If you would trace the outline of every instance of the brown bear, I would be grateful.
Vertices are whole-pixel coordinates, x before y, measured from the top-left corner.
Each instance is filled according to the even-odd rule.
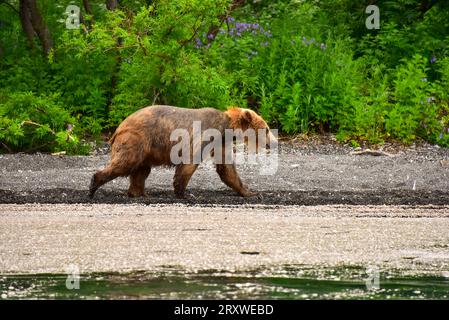
[[[248,129],[263,129],[265,135],[264,140],[268,149],[270,143],[276,143],[275,139],[266,122],[252,110],[233,107],[224,112],[211,108],[189,109],[160,105],[154,105],[139,110],[127,117],[119,126],[109,142],[111,146],[111,159],[109,164],[105,169],[97,171],[92,177],[89,194],[91,198],[100,186],[120,176],[130,176],[130,183],[128,195],[132,197],[144,196],[145,181],[153,166],[176,166],[173,185],[175,194],[178,198],[183,198],[188,183],[192,175],[198,167],[198,163],[187,161],[175,164],[171,156],[171,150],[178,142],[172,140],[171,134],[177,129],[184,129],[192,137],[194,122],[200,121],[202,133],[208,129],[215,129],[220,133],[223,141],[226,129],[240,130],[244,132]],[[234,163],[216,163],[216,170],[223,182],[244,197],[254,195],[243,184],[239,177]],[[204,147],[204,141],[199,146],[200,152]],[[192,142],[190,146],[195,154]],[[225,148],[226,143],[222,143]]]

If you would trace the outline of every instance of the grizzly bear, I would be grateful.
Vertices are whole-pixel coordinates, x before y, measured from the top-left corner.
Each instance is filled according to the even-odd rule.
[[[130,185],[128,191],[130,197],[144,196],[145,181],[153,166],[176,166],[173,184],[176,197],[183,198],[188,183],[199,164],[188,161],[175,164],[171,156],[171,150],[177,142],[171,140],[171,134],[178,129],[184,129],[192,136],[194,122],[199,121],[201,125],[201,131],[212,129],[218,130],[222,137],[228,129],[245,131],[249,129],[258,130],[262,129],[265,135],[263,148],[276,141],[266,122],[252,110],[233,107],[224,112],[212,108],[190,109],[160,105],[154,105],[139,110],[127,117],[118,127],[109,142],[111,146],[111,159],[109,164],[105,169],[97,171],[92,177],[89,195],[92,198],[99,187],[108,182],[120,176],[130,176]],[[223,160],[223,163],[215,163],[217,172],[223,182],[241,196],[246,197],[255,195],[241,182],[234,163],[227,163]],[[196,151],[201,151],[205,145],[201,143]],[[194,149],[192,142],[189,146]],[[226,148],[226,143],[222,144]]]

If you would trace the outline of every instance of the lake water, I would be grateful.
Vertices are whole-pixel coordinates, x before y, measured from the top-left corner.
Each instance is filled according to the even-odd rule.
[[[163,268],[156,272],[108,273],[80,274],[79,289],[69,290],[66,285],[67,274],[0,275],[0,299],[449,299],[449,278],[446,273],[439,274],[411,274],[398,271],[368,270],[362,267],[342,266],[337,268],[294,266],[284,266],[277,268],[261,268],[253,271],[235,272],[213,270],[197,272],[187,271],[172,266]]]

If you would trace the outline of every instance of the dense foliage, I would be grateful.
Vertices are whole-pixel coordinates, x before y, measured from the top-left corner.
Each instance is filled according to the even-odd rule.
[[[409,143],[421,139],[449,147],[449,2],[444,0],[353,1],[349,0],[180,0],[62,1],[32,0],[0,0],[0,150],[5,151],[65,150],[70,153],[88,152],[87,141],[97,139],[102,132],[111,130],[128,115],[139,108],[156,103],[195,108],[210,106],[221,109],[231,105],[249,107],[261,113],[272,125],[287,134],[334,132],[341,141],[381,143],[389,139]],[[365,20],[370,16],[364,11],[372,3],[380,8],[380,29],[366,29]],[[67,28],[77,23],[66,11],[70,4],[80,7],[80,28]]]

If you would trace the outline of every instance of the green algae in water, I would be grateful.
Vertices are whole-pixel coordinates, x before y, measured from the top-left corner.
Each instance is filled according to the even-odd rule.
[[[80,289],[67,290],[66,284],[67,274],[6,275],[0,276],[0,299],[449,299],[449,278],[441,276],[418,275],[414,276],[402,276],[398,273],[380,274],[380,288],[376,290],[368,290],[365,281],[366,275],[365,268],[341,267],[336,269],[296,267],[287,266],[278,270],[256,270],[245,272],[229,272],[219,271],[187,272],[174,268],[158,272],[148,272],[81,274]]]

